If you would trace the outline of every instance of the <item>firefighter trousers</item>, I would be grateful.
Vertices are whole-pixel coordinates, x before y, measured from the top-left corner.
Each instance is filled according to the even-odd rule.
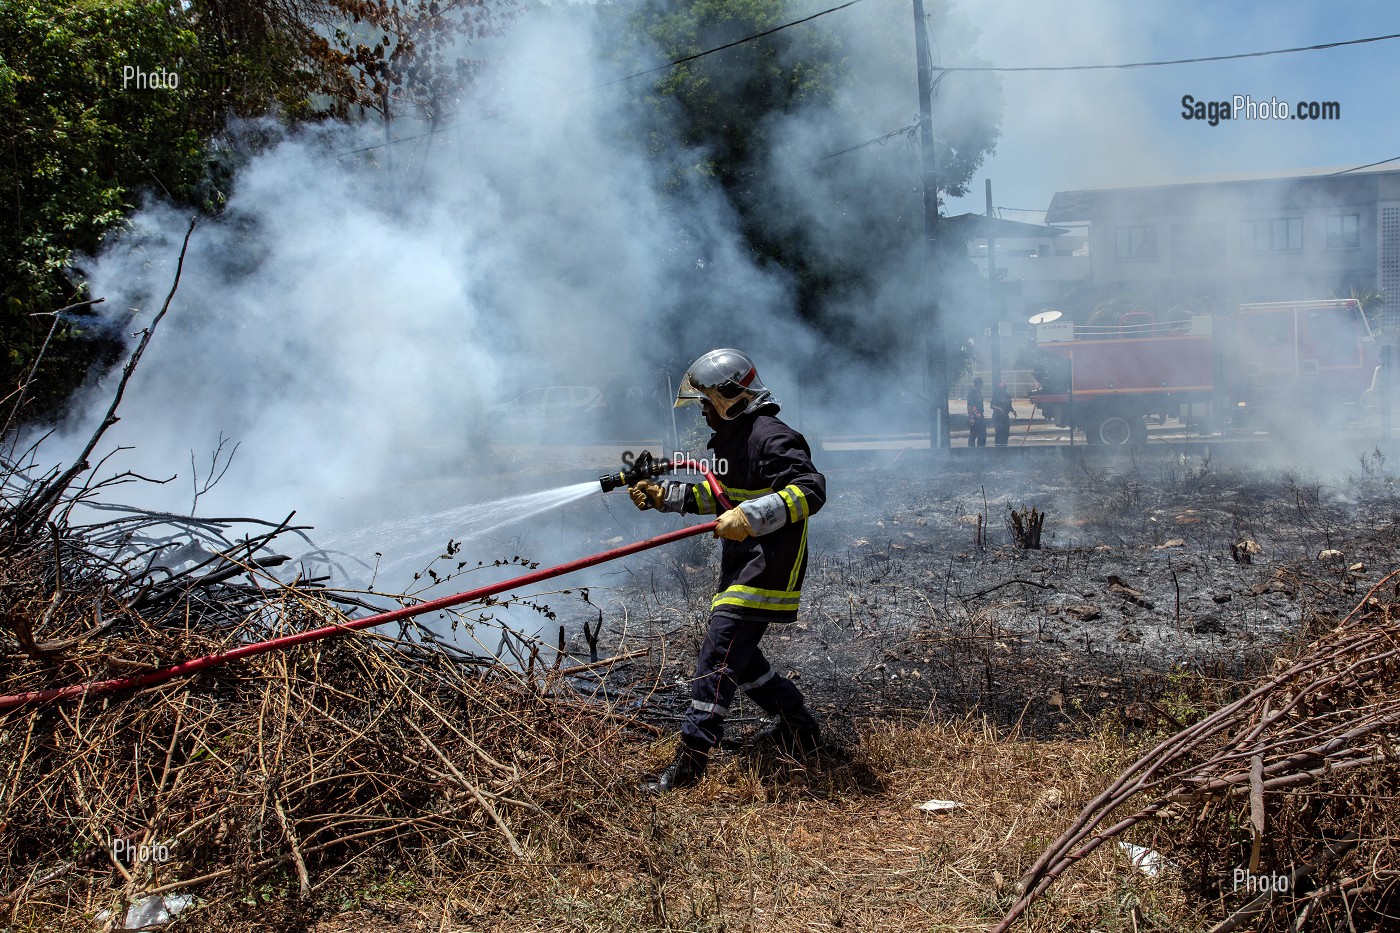
[[[718,745],[723,737],[724,719],[737,691],[741,689],[770,716],[776,716],[797,732],[817,732],[818,724],[807,710],[801,693],[791,681],[777,674],[759,649],[759,641],[769,626],[768,622],[743,620],[724,613],[712,613],[708,631],[700,651],[691,687],[691,705],[680,728],[683,740],[692,746],[710,748]]]

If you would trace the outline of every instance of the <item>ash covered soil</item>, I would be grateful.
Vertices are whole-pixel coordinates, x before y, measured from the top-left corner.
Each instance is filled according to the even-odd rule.
[[[1074,461],[1057,455],[1014,461],[960,457],[935,467],[828,469],[829,505],[812,520],[810,559],[799,622],[769,629],[762,646],[772,663],[795,681],[837,735],[870,718],[986,716],[1000,726],[1042,736],[1092,730],[1107,711],[1125,725],[1174,725],[1170,705],[1174,671],[1234,682],[1267,667],[1282,649],[1339,622],[1367,590],[1396,568],[1400,498],[1379,454],[1361,455],[1354,469],[1330,475],[1256,468],[1243,453],[1227,465],[1200,455],[1146,459],[1129,456]],[[634,673],[630,703],[659,725],[678,720],[689,701],[688,684],[717,575],[718,543],[707,537],[688,540],[629,564],[625,583],[599,595],[603,633],[595,654],[651,649]],[[1011,514],[1043,513],[1040,549],[1018,547]],[[759,726],[762,711],[740,700],[731,713],[731,739]],[[588,652],[584,637],[571,628],[570,650]]]

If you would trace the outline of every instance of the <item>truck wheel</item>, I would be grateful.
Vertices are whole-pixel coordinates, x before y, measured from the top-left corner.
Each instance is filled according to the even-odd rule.
[[[1091,442],[1113,446],[1127,445],[1134,442],[1138,428],[1142,423],[1140,418],[1133,418],[1117,413],[1111,413],[1101,418],[1097,423],[1090,438]]]

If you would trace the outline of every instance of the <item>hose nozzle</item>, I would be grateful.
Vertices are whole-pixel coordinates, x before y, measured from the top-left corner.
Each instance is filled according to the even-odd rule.
[[[634,483],[659,476],[674,469],[672,461],[668,459],[657,459],[648,451],[643,451],[636,458],[628,469],[604,475],[599,478],[602,491],[606,493],[623,486],[629,486]]]

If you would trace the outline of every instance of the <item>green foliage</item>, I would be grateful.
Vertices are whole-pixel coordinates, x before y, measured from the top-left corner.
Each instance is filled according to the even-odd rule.
[[[209,89],[210,68],[185,13],[162,2],[62,3],[34,0],[0,5],[0,209],[0,261],[11,273],[0,282],[0,335],[5,347],[0,373],[6,393],[22,380],[51,326],[52,317],[33,317],[79,299],[80,289],[66,272],[75,256],[95,250],[102,236],[118,224],[148,187],[185,203],[199,200],[199,183],[204,176],[203,139],[223,115]],[[41,368],[37,410],[49,409],[81,379],[99,346],[68,324],[59,329]],[[154,87],[176,73],[175,88]]]
[[[852,103],[840,101],[840,91],[855,86],[848,49],[835,20],[817,20],[662,71],[643,88],[641,100],[652,110],[651,151],[666,157],[679,145],[701,156],[676,165],[676,171],[717,179],[728,191],[743,194],[770,153],[773,117],[823,107],[834,117],[849,116]],[[698,0],[677,4],[656,0],[645,0],[635,6],[603,5],[603,16],[625,19],[626,47],[675,60],[768,30],[811,12],[791,0]],[[934,96],[934,120],[940,191],[961,197],[983,159],[996,148],[1002,105],[1001,90],[995,78],[958,73]],[[981,64],[962,52],[976,40],[975,30],[948,3],[930,0],[928,20],[942,50],[960,64]],[[916,97],[912,30],[908,15],[884,17],[876,29],[879,56],[906,62],[910,100]],[[654,61],[635,55],[628,64],[642,67]]]
[[[892,79],[907,96],[911,112],[918,106],[912,16],[907,8],[872,12],[859,9],[808,22],[642,78],[630,85],[652,154],[666,162],[673,187],[702,186],[721,192],[734,212],[751,253],[760,265],[784,271],[793,284],[798,313],[820,331],[841,334],[844,348],[857,358],[886,359],[909,347],[908,334],[918,328],[919,311],[910,301],[870,311],[892,279],[917,277],[898,265],[922,237],[922,196],[908,179],[919,170],[917,153],[876,163],[858,156],[810,165],[819,153],[780,150],[794,141],[782,132],[792,120],[823,128],[867,126],[864,110],[885,108]],[[625,22],[618,48],[633,50],[618,68],[625,74],[722,46],[811,14],[813,8],[788,0],[693,0],[679,3],[645,0],[632,5],[621,1],[600,8],[605,21]],[[999,85],[992,76],[954,74],[945,81],[934,101],[935,145],[941,191],[959,196],[996,143],[1002,104]],[[943,1],[930,0],[929,25],[948,64],[976,64],[966,53],[975,40],[974,30]],[[844,16],[867,16],[855,27],[840,18]]]
[[[742,190],[768,149],[768,118],[814,103],[830,103],[842,73],[841,46],[835,34],[818,23],[787,31],[660,72],[646,98],[656,111],[652,151],[666,154],[679,145],[699,152],[700,160],[676,168],[716,179],[729,191]],[[649,38],[665,58],[677,59],[775,27],[796,17],[790,0],[704,0],[675,6],[650,0],[631,13],[632,30]],[[676,107],[656,107],[661,99],[669,99]]]
[[[104,235],[120,225],[148,193],[195,210],[216,211],[222,203],[218,162],[207,146],[231,118],[277,113],[283,120],[308,120],[399,100],[436,118],[441,107],[472,74],[470,63],[451,55],[459,38],[490,34],[513,5],[513,0],[446,0],[429,4],[348,0],[0,0],[0,265],[9,272],[0,282],[0,400],[25,380],[54,321],[46,313],[86,297],[70,269],[75,258],[96,252]],[[27,419],[56,410],[94,363],[116,347],[66,320],[54,334],[28,396]]]

